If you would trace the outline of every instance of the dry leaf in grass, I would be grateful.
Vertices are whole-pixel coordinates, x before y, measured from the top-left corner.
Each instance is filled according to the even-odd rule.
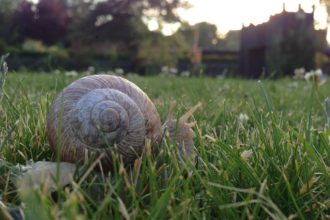
[[[25,172],[18,178],[17,182],[17,186],[19,190],[25,190],[37,187],[41,188],[47,192],[52,192],[56,190],[58,186],[64,186],[70,184],[73,178],[74,173],[76,169],[76,165],[74,164],[63,162],[59,163],[53,162],[40,161],[35,163],[30,167],[28,167],[26,172]]]
[[[308,190],[308,189],[312,188],[313,185],[318,181],[320,177],[313,176],[311,179],[300,188],[300,194],[306,193]]]

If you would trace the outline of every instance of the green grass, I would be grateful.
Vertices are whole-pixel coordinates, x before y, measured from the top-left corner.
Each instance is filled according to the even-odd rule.
[[[288,218],[311,219],[324,219],[330,216],[330,160],[329,131],[323,108],[325,98],[330,95],[330,87],[329,82],[321,87],[317,87],[303,81],[295,81],[288,79],[258,82],[253,80],[201,78],[179,78],[141,77],[133,76],[129,78],[145,91],[155,103],[163,122],[166,117],[170,100],[177,100],[178,106],[175,113],[178,117],[199,101],[203,102],[203,109],[193,115],[198,124],[195,128],[195,143],[198,160],[197,164],[180,164],[176,156],[177,148],[166,139],[162,150],[157,154],[149,155],[146,150],[141,159],[137,161],[132,171],[124,170],[119,161],[110,176],[104,178],[92,171],[84,181],[80,181],[89,166],[83,166],[75,176],[77,184],[65,189],[59,189],[57,198],[53,199],[39,190],[32,190],[19,198],[16,192],[12,179],[17,169],[16,164],[26,164],[32,161],[45,160],[55,160],[55,156],[50,150],[45,134],[45,118],[49,107],[58,93],[74,79],[62,75],[23,73],[8,73],[0,107],[0,199],[9,206],[18,205],[23,200],[27,219],[216,219],[284,219]],[[250,119],[241,123],[238,119],[240,113],[246,113]],[[240,154],[249,150],[253,152],[251,157],[244,159]]]

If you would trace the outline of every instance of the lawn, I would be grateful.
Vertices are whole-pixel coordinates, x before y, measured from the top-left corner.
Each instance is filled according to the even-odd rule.
[[[174,114],[179,117],[198,102],[202,102],[203,108],[194,114],[194,119],[197,123],[194,129],[195,133],[196,163],[183,164],[178,162],[176,146],[165,138],[162,150],[156,154],[145,154],[136,164],[140,165],[139,169],[124,170],[119,161],[112,174],[103,176],[94,171],[88,172],[88,164],[84,165],[76,172],[75,183],[64,189],[60,188],[50,196],[41,190],[35,189],[19,198],[14,185],[15,179],[19,172],[18,164],[26,165],[34,161],[45,160],[56,161],[56,156],[49,150],[49,146],[45,133],[45,120],[49,107],[58,93],[71,82],[82,76],[68,77],[63,74],[27,73],[23,72],[15,73],[10,72],[6,78],[0,107],[0,201],[10,207],[18,206],[23,202],[26,219],[218,219],[284,219],[288,218],[311,219],[330,219],[330,138],[329,120],[330,112],[324,111],[324,101],[330,94],[330,86],[329,82],[320,87],[304,81],[296,81],[288,78],[272,81],[266,79],[261,81],[236,79],[204,78],[152,77],[126,76],[129,80],[137,84],[154,102],[160,114],[161,122],[165,121],[170,101],[175,99],[178,104]]]

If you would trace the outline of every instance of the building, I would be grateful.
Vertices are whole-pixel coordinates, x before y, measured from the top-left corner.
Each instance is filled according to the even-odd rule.
[[[314,10],[310,13],[305,12],[300,6],[297,12],[289,12],[285,10],[285,5],[283,5],[283,11],[270,17],[269,21],[258,25],[250,25],[246,27],[243,26],[240,32],[240,37],[236,38],[240,48],[236,51],[204,48],[197,47],[198,35],[198,31],[195,32],[194,45],[190,59],[181,60],[178,65],[179,69],[186,70],[197,69],[193,67],[201,68],[203,74],[208,76],[223,75],[237,76],[249,78],[270,77],[280,77],[286,75],[293,75],[294,69],[304,67],[307,71],[312,69],[319,68],[330,71],[330,60],[327,67],[320,58],[327,47],[326,30],[315,30],[314,25]]]
[[[326,43],[326,31],[316,31],[314,28],[314,10],[310,13],[304,12],[301,8],[296,12],[287,12],[284,5],[281,13],[270,17],[269,21],[265,23],[256,26],[252,25],[242,28],[241,33],[241,37],[239,57],[239,75],[252,78],[256,78],[265,75],[274,75],[279,76],[292,73],[295,68],[303,67],[307,70],[315,68],[315,53],[325,47]]]
[[[205,75],[211,76],[224,75],[232,75],[238,72],[239,54],[237,51],[230,51],[205,49],[200,53],[202,54],[201,58],[201,62],[203,66],[203,70]]]

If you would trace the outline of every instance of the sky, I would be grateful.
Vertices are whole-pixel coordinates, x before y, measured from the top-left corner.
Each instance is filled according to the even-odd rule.
[[[186,0],[193,6],[188,10],[180,9],[178,12],[181,18],[187,21],[191,24],[193,24],[204,21],[211,23],[216,24],[219,34],[222,35],[226,33],[230,30],[238,30],[242,28],[242,24],[246,25],[253,24],[259,24],[268,21],[270,16],[279,13],[283,10],[283,3],[285,3],[285,7],[287,11],[297,11],[300,3],[303,10],[307,12],[312,12],[312,6],[315,5],[315,14],[316,28],[327,28],[327,15],[326,8],[319,4],[319,0],[245,0]]]

